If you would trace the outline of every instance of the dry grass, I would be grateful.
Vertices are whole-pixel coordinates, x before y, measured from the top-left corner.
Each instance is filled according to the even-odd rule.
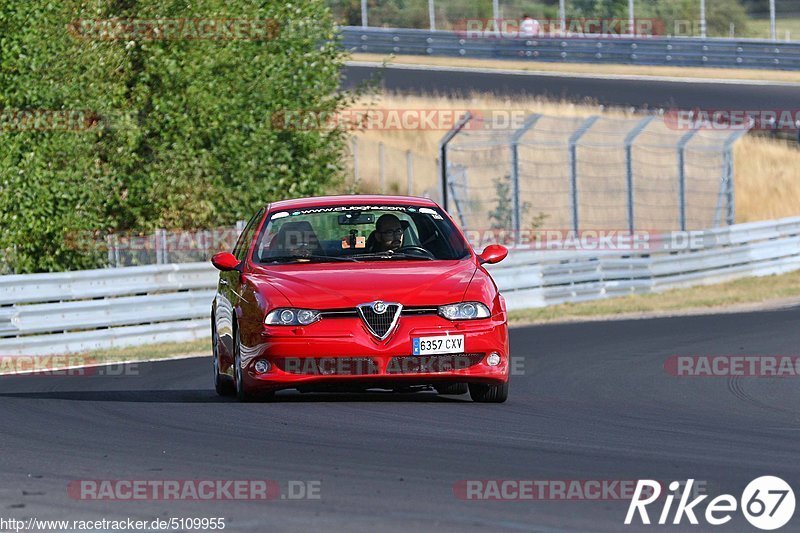
[[[800,38],[800,17],[779,17],[776,21],[776,30],[778,41],[786,40],[788,31],[790,39],[796,40]],[[770,38],[770,20],[766,19],[753,19],[748,21],[748,33],[753,37],[766,39]]]
[[[748,136],[742,139],[735,148],[735,165],[736,217],[738,222],[756,221],[800,215],[800,151],[795,144],[761,137]]]
[[[793,143],[749,134],[736,145],[735,158],[736,222],[753,221],[800,215],[800,152]],[[446,131],[440,130],[369,130],[357,133],[359,147],[359,173],[362,181],[358,189],[363,192],[407,193],[406,151],[413,151],[414,188],[411,192],[418,195],[438,190],[437,171],[438,143]],[[615,119],[632,119],[638,116],[620,109],[604,109],[590,102],[580,103],[558,102],[535,98],[512,98],[481,94],[474,94],[459,98],[444,96],[404,96],[392,94],[377,94],[357,104],[359,108],[375,107],[386,109],[502,110],[511,112],[538,113],[560,117],[585,117],[598,114]],[[379,177],[378,143],[384,143],[385,171],[385,183],[382,192]],[[669,166],[674,159],[674,153],[670,150],[662,163]],[[540,153],[536,156],[541,159],[548,156]],[[618,159],[618,154],[611,154],[610,158]]]
[[[565,73],[604,75],[671,77],[699,79],[721,79],[767,81],[800,83],[800,72],[779,71],[752,69],[737,69],[624,65],[568,63],[552,63],[546,62],[465,58],[434,57],[405,55],[401,56],[386,56],[379,54],[353,54],[351,60],[356,61],[383,62],[385,60],[390,64],[446,66],[516,70],[534,72]]]

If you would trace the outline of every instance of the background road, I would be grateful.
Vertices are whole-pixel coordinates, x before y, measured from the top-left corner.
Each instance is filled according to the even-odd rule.
[[[541,96],[558,100],[579,101],[589,99],[599,104],[615,106],[633,106],[639,108],[673,108],[690,109],[696,107],[705,109],[784,110],[800,110],[800,85],[760,84],[733,81],[726,83],[713,82],[636,80],[588,78],[584,76],[517,74],[497,72],[465,72],[416,68],[407,66],[383,68],[350,65],[344,71],[344,87],[351,87],[379,75],[382,86],[387,90],[415,94],[444,94],[453,95],[486,92],[507,95]]]
[[[230,531],[406,531],[416,529],[442,531],[620,531],[627,507],[625,501],[564,501],[542,502],[463,501],[454,497],[453,483],[466,479],[618,479],[707,480],[710,493],[730,492],[738,497],[749,479],[768,474],[781,476],[799,491],[800,382],[791,378],[679,378],[666,375],[662,363],[669,355],[764,354],[796,355],[800,345],[799,308],[767,312],[695,317],[551,325],[514,329],[511,337],[513,356],[524,359],[524,375],[514,376],[508,403],[500,405],[473,404],[460,397],[438,397],[432,394],[309,395],[281,394],[277,403],[241,404],[216,397],[210,387],[210,359],[200,358],[139,365],[138,375],[122,377],[0,377],[0,424],[2,428],[0,463],[2,517],[76,518],[225,516]],[[260,479],[321,481],[321,500],[253,502],[92,502],[71,500],[65,491],[69,481],[77,479]],[[746,531],[752,528],[740,516],[715,531]],[[800,527],[798,515],[789,526]]]

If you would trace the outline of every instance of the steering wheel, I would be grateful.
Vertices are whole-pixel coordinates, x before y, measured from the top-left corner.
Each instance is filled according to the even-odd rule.
[[[405,252],[411,250],[423,253],[426,256],[432,259],[435,259],[435,255],[425,248],[421,246],[415,245],[404,245],[397,249],[397,252]]]

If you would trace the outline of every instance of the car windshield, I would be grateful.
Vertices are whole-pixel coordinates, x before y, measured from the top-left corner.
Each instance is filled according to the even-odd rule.
[[[468,245],[446,216],[439,209],[426,207],[377,205],[379,206],[333,206],[273,212],[260,234],[253,258],[258,263],[288,263],[311,262],[416,260],[422,261],[462,259],[469,256]]]

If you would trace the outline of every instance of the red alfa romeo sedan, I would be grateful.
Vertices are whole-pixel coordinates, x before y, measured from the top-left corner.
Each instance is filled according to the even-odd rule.
[[[283,388],[302,391],[435,390],[442,394],[469,394],[476,402],[504,402],[508,396],[509,350],[506,303],[483,264],[500,262],[509,253],[503,246],[491,245],[477,256],[447,213],[431,200],[413,197],[352,195],[277,201],[259,210],[246,225],[232,253],[217,253],[211,261],[221,272],[212,311],[213,370],[216,391],[222,395],[236,395],[240,400],[267,399]]]

